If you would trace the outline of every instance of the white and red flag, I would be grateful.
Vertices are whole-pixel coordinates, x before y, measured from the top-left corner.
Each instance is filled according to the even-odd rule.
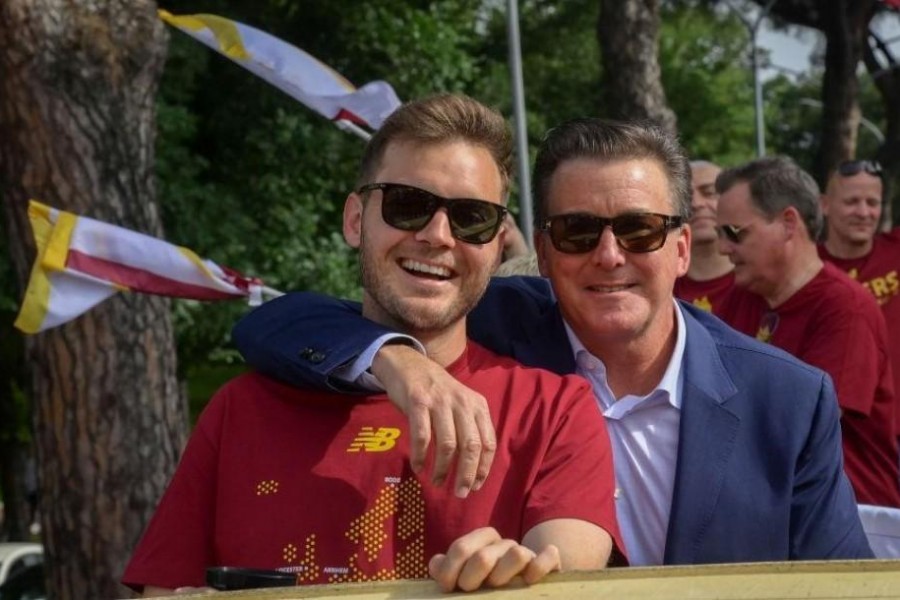
[[[247,277],[197,256],[193,251],[138,232],[52,208],[33,200],[29,202],[28,214],[37,247],[37,255],[15,327],[26,333],[32,334],[60,325],[77,317],[116,293],[126,291],[200,300],[214,300],[246,297],[252,305],[260,303],[262,294],[281,295],[277,291],[265,288],[260,280]]]
[[[175,16],[161,9],[158,14],[166,22],[229,58],[325,117],[334,121],[348,121],[375,129],[401,104],[393,88],[385,81],[373,81],[358,89],[341,75],[306,52],[267,33],[241,23],[210,14]]]

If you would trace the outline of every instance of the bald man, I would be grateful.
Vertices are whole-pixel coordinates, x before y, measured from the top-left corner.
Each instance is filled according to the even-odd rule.
[[[692,239],[690,265],[686,275],[677,280],[674,289],[675,296],[711,312],[722,300],[734,284],[733,265],[728,257],[719,253],[717,242],[716,219],[719,195],[716,191],[715,184],[716,178],[721,171],[720,166],[708,161],[699,160],[690,162],[692,185],[691,215],[690,224],[693,235]]]

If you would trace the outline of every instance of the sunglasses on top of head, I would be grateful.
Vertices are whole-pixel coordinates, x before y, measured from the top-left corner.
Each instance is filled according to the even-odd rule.
[[[507,212],[506,208],[498,204],[484,200],[461,198],[445,198],[414,186],[392,183],[369,183],[358,188],[357,193],[362,195],[375,190],[382,190],[382,219],[390,226],[405,231],[419,231],[426,227],[439,209],[446,208],[451,234],[455,239],[472,244],[486,244],[495,238]]]
[[[610,227],[617,243],[620,248],[631,253],[646,253],[656,251],[664,245],[669,230],[681,227],[683,223],[683,217],[651,213],[625,213],[612,218],[606,218],[583,213],[572,213],[549,217],[539,229],[549,234],[553,247],[558,251],[569,254],[577,254],[589,252],[596,248],[605,229]]]
[[[840,175],[846,177],[852,177],[862,172],[879,177],[882,175],[882,167],[877,161],[865,160],[853,160],[841,162],[836,169]]]

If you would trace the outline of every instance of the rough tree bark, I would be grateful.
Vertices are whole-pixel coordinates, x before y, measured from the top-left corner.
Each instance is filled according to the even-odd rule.
[[[877,157],[885,169],[885,199],[891,198],[900,177],[900,64],[888,45],[874,34],[870,34],[869,42],[864,57],[866,66],[882,98],[886,117],[885,140],[879,150]],[[888,225],[894,222],[892,217],[900,215],[900,194],[895,199],[895,204],[886,206],[884,223]]]
[[[821,141],[817,154],[814,173],[819,181],[823,182],[828,172],[842,160],[855,156],[858,128],[861,115],[858,100],[859,83],[857,76],[857,69],[864,55],[869,25],[879,6],[879,0],[830,0],[826,3],[819,0],[778,0],[772,5],[771,14],[789,23],[813,28],[823,32],[826,38],[825,72],[823,77],[822,98],[823,108],[821,126]],[[764,5],[768,0],[751,0],[757,4]]]
[[[677,132],[677,123],[675,114],[668,106],[661,80],[661,73],[658,60],[659,38],[659,0],[600,0],[600,14],[597,26],[597,33],[603,61],[603,85],[610,116],[615,118],[648,119],[655,121],[673,134]]]
[[[861,114],[858,100],[859,86],[857,71],[864,54],[869,25],[876,9],[876,0],[832,0],[830,9],[824,12],[823,28],[826,38],[825,68],[822,91],[823,112],[822,117],[822,136],[815,168],[820,181],[824,181],[828,173],[841,161],[855,156],[857,136]]]
[[[175,348],[168,301],[159,298],[121,294],[65,326],[28,338],[26,347],[35,409],[35,433],[42,493],[41,511],[51,596],[57,600],[122,597],[126,591],[115,582],[174,467],[187,434],[186,405],[177,385]],[[162,234],[154,181],[155,95],[164,60],[167,39],[153,0],[3,0],[0,4],[0,185],[13,265],[23,290],[35,251],[26,217],[26,201],[33,196],[54,206],[155,235]]]

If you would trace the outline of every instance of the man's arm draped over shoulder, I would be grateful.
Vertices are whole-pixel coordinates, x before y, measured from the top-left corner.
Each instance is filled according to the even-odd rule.
[[[336,371],[355,360],[380,337],[398,332],[362,317],[360,304],[312,292],[294,292],[265,303],[243,318],[232,330],[233,341],[249,365],[268,376],[298,387],[344,391],[361,390],[355,383],[336,379]],[[512,356],[510,334],[521,328],[531,326],[548,312],[557,312],[549,283],[546,279],[537,277],[493,278],[481,301],[470,314],[468,320],[468,334],[471,339],[501,355]],[[525,361],[530,366],[545,366]]]
[[[354,382],[343,381],[334,376],[335,371],[353,361],[379,338],[395,332],[362,316],[359,304],[314,293],[301,292],[289,294],[260,306],[237,324],[233,331],[234,342],[249,364],[266,375],[301,388],[322,388],[341,391],[366,391]],[[414,349],[399,345],[382,349],[373,365],[373,372],[383,383],[390,398],[409,419],[411,440],[410,453],[411,465],[417,473],[424,467],[429,446],[434,439],[435,453],[432,480],[436,486],[444,483],[454,457],[458,455],[458,466],[454,488],[458,496],[465,497],[471,490],[480,488],[489,472],[496,447],[496,438],[485,398],[456,381],[441,367]]]
[[[249,365],[264,374],[296,387],[345,391],[353,389],[351,382],[336,382],[330,377],[336,369],[352,361],[382,334],[394,332],[388,328],[362,317],[360,304],[310,292],[295,292],[267,302],[239,321],[232,331],[233,342]]]
[[[296,292],[265,303],[241,320],[233,329],[233,340],[248,364],[264,374],[297,387],[348,391],[364,391],[356,382],[339,379],[338,372],[366,352],[380,337],[397,333],[363,317],[360,304],[310,292]],[[442,484],[459,449],[459,464],[455,486],[457,495],[463,496],[471,489],[478,489],[490,470],[495,444],[495,437],[485,399],[447,375],[443,368],[407,347],[392,344],[382,347],[372,365],[372,371],[385,386],[392,400],[409,419],[411,430],[411,464],[417,472],[424,465],[428,446],[434,441],[436,451],[432,479],[437,484]],[[513,277],[493,280],[481,302],[469,316],[469,336],[500,354],[510,354],[509,336],[503,334],[516,324],[531,323],[543,312],[553,309],[554,304],[549,285],[545,279]]]

